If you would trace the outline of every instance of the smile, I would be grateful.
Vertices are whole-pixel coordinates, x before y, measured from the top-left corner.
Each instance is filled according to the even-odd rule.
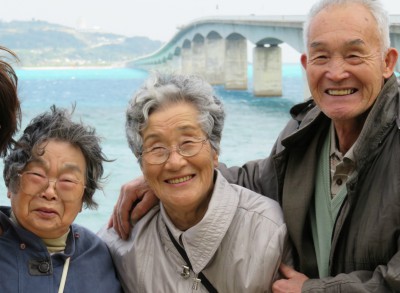
[[[356,92],[356,89],[340,89],[336,90],[330,89],[332,90],[327,90],[326,93],[328,93],[330,95],[337,96],[341,96],[348,95],[352,94]]]
[[[168,180],[167,179],[167,183],[172,184],[176,184],[184,182],[189,180],[193,178],[195,176],[191,175],[187,175],[189,176],[185,176],[180,178],[176,178]]]

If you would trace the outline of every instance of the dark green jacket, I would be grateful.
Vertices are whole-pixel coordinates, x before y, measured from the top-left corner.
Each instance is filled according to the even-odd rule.
[[[330,260],[330,278],[318,279],[318,272],[309,214],[314,195],[316,167],[323,141],[329,129],[330,119],[324,115],[312,100],[295,106],[291,109],[292,119],[283,130],[275,144],[269,158],[250,162],[241,167],[233,167],[228,169],[222,164],[219,168],[228,180],[278,200],[282,206],[289,233],[295,249],[295,257],[296,269],[313,279],[307,281],[303,287],[303,292],[400,292],[400,120],[399,85],[394,74],[385,84],[369,114],[359,138],[359,142],[354,150],[357,167],[347,182],[348,193],[337,217],[332,238],[332,246]]]

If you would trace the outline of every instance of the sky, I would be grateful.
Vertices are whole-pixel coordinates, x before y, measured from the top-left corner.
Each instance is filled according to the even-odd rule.
[[[23,20],[42,20],[75,28],[82,28],[114,33],[126,36],[146,36],[152,39],[167,42],[177,31],[177,27],[191,22],[192,20],[207,16],[228,15],[305,15],[316,0],[190,0],[31,0],[1,0],[0,21]],[[391,14],[400,15],[400,0],[382,0],[387,11]]]

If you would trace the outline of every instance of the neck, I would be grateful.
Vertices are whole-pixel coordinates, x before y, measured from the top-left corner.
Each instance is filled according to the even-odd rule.
[[[181,231],[185,231],[190,228],[194,226],[202,220],[208,208],[208,205],[211,197],[211,193],[204,201],[195,207],[171,207],[164,205],[165,210],[172,223]]]
[[[368,114],[363,114],[362,116],[357,118],[350,122],[348,121],[333,121],[337,138],[339,151],[343,154],[347,153],[347,152],[353,145],[358,138],[364,125],[367,115]]]

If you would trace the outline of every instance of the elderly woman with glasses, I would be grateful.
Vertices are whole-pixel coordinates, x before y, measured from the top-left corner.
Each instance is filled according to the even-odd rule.
[[[217,170],[220,142],[225,116],[221,102],[215,97],[211,86],[198,77],[177,75],[158,75],[152,78],[139,90],[131,101],[127,111],[126,132],[130,148],[137,158],[145,179],[160,201],[160,205],[155,207],[134,226],[128,241],[121,240],[114,229],[102,230],[100,234],[109,246],[125,292],[188,292],[192,289],[198,292],[269,292],[273,281],[278,277],[278,268],[282,258],[288,258],[286,246],[287,231],[278,203],[241,187],[228,183]]]
[[[50,111],[38,116],[28,125],[10,153],[5,159],[4,170],[4,177],[11,203],[11,208],[1,208],[4,213],[0,213],[0,224],[3,229],[3,234],[0,238],[0,292],[105,292],[121,292],[120,285],[107,247],[95,234],[73,222],[83,206],[91,208],[96,206],[93,197],[95,190],[100,188],[100,183],[103,173],[102,163],[107,160],[101,150],[98,137],[93,129],[72,121],[66,110],[57,109],[54,105]]]

